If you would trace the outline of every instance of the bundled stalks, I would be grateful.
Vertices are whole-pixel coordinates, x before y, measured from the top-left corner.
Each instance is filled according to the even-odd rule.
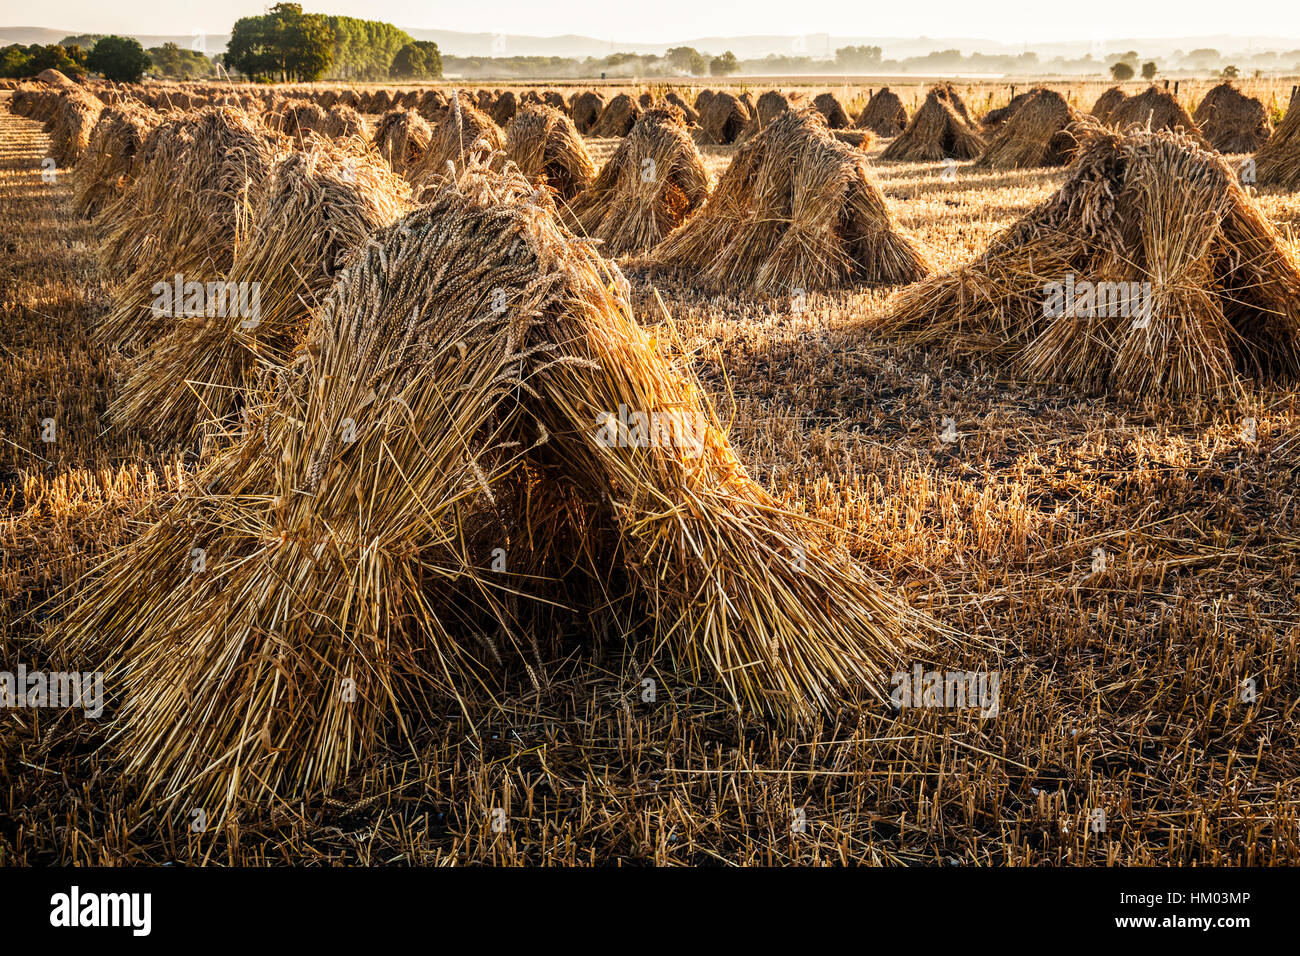
[[[612,138],[626,136],[631,130],[643,111],[637,102],[628,94],[622,93],[615,96],[603,109],[598,120],[589,135],[599,138]]]
[[[1294,379],[1300,371],[1300,263],[1221,157],[1187,133],[1131,128],[1124,132],[1089,124],[1071,176],[1057,193],[1003,233],[978,261],[905,290],[882,329],[918,341],[997,355],[1014,375],[1137,396],[1210,396],[1238,390],[1238,375]]]
[[[409,187],[383,164],[377,155],[353,140],[335,142],[308,132],[303,150],[283,156],[272,168],[266,187],[257,194],[224,285],[225,299],[198,314],[173,314],[166,329],[137,356],[130,378],[109,413],[120,424],[143,429],[168,440],[182,442],[200,434],[206,422],[228,427],[224,420],[242,405],[242,395],[255,376],[281,370],[306,326],[308,316],[347,261],[370,234],[390,224],[411,209]],[[244,308],[234,308],[236,296]]]
[[[1153,130],[1182,130],[1195,137],[1200,137],[1200,131],[1189,114],[1169,91],[1152,86],[1139,95],[1129,97],[1115,105],[1105,122],[1109,125],[1121,130],[1131,125],[1135,125]]]
[[[637,609],[638,630],[688,677],[716,682],[736,706],[800,716],[882,691],[903,655],[915,650],[922,621],[825,540],[814,523],[782,509],[745,471],[693,378],[674,370],[632,316],[619,275],[586,244],[574,241],[524,180],[471,171],[443,184],[427,205],[378,235],[338,278],[284,382],[249,414],[249,431],[208,463],[163,519],[71,596],[53,643],[59,655],[106,668],[105,687],[116,688],[114,745],[145,800],[221,809],[285,799],[337,786],[390,735],[408,738],[419,715],[439,710],[438,696],[452,693],[470,707],[505,654],[538,660],[538,636],[550,643],[556,607],[591,625],[615,606]],[[609,440],[606,411],[623,407],[690,423],[689,442]],[[512,572],[487,571],[487,552],[507,548]],[[557,566],[560,543],[575,548],[573,561]],[[207,556],[196,572],[194,549]]]
[[[828,128],[835,130],[852,128],[853,124],[845,109],[838,99],[831,92],[824,92],[813,99],[813,105],[825,118]]]
[[[1058,92],[1040,87],[1027,94],[1014,112],[1002,124],[975,165],[979,168],[1014,169],[1043,166],[1064,166],[1072,157],[1078,142],[1071,130],[1072,124],[1081,119]]]
[[[724,91],[711,96],[700,113],[700,126],[703,131],[702,143],[716,145],[731,145],[741,138],[750,123],[750,111],[735,95]]]
[[[601,241],[601,251],[610,258],[649,251],[704,203],[709,193],[710,180],[702,158],[680,113],[675,110],[647,110],[587,188],[571,201],[567,214],[577,233]]]
[[[568,117],[554,107],[533,104],[518,112],[505,131],[505,152],[528,180],[546,185],[563,201],[569,201],[589,185],[596,173],[596,169],[581,137]]]
[[[502,130],[484,113],[468,103],[468,99],[457,96],[447,112],[433,129],[428,148],[423,161],[410,177],[418,195],[420,189],[431,185],[445,177],[458,175],[467,165],[482,161],[497,166],[504,162],[505,139]]]
[[[1286,114],[1271,137],[1259,150],[1255,158],[1257,181],[1260,185],[1272,186],[1294,191],[1300,188],[1300,96],[1292,101]]]
[[[974,159],[982,153],[986,145],[981,135],[970,122],[960,98],[950,87],[936,86],[928,92],[925,102],[917,111],[905,130],[881,154],[882,159],[899,161],[930,162],[945,159]]]
[[[575,127],[581,135],[592,135],[605,108],[605,102],[599,93],[589,90],[577,93],[573,98],[570,110]]]
[[[1252,153],[1261,147],[1273,132],[1273,126],[1262,103],[1256,98],[1246,96],[1228,80],[1209,91],[1198,107],[1193,119],[1208,143],[1219,152],[1226,154]]]
[[[51,138],[51,155],[59,167],[69,167],[75,164],[89,145],[92,133],[104,108],[103,102],[97,97],[77,86],[60,93],[58,104],[47,128]]]
[[[128,102],[104,109],[92,133],[89,144],[77,164],[73,179],[73,208],[77,215],[89,218],[97,216],[102,209],[118,197],[128,188],[135,158],[143,147],[150,132],[160,121],[161,117],[147,108]]]
[[[881,137],[894,137],[900,135],[906,127],[908,122],[906,111],[900,98],[886,86],[874,93],[858,118],[856,128],[869,130]]]
[[[170,284],[179,273],[186,281],[207,282],[223,278],[231,268],[245,212],[268,179],[273,163],[288,143],[243,112],[224,107],[210,107],[198,113],[160,124],[146,141],[132,187],[104,214],[108,233],[99,253],[108,267],[129,270],[115,290],[113,308],[101,322],[99,334],[107,342],[128,352],[158,339],[171,321],[155,307],[158,283]]]
[[[864,153],[833,138],[818,110],[810,108],[781,114],[762,133],[740,146],[703,210],[671,234],[653,255],[660,267],[689,270],[711,288],[748,289],[772,294],[827,288],[855,282],[907,283],[927,275],[928,267],[910,240],[898,231],[881,193],[871,178]]]
[[[391,110],[382,117],[375,130],[372,143],[380,154],[399,175],[408,177],[422,165],[432,137],[432,129],[421,115],[411,110]]]

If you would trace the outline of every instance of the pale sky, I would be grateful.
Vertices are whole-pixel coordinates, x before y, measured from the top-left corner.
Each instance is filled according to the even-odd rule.
[[[422,2],[415,0],[309,0],[302,5],[308,11],[384,20],[405,28],[432,28],[468,32],[547,36],[578,34],[597,38],[652,43],[708,36],[831,34],[836,36],[971,37],[1013,43],[1040,41],[1210,36],[1214,35],[1300,37],[1300,3],[1295,0],[1253,0],[1245,4],[1225,4],[1223,0],[1054,2],[1039,0],[926,0],[868,4],[858,0],[561,0],[492,0],[474,3]],[[0,0],[0,26],[40,26],[79,32],[154,34],[226,34],[237,17],[264,12],[271,4],[238,0],[206,0],[200,3],[144,2],[140,0]]]

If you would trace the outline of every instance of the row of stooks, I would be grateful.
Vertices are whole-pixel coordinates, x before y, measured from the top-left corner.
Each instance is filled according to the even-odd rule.
[[[802,715],[884,695],[886,675],[940,632],[890,594],[810,522],[784,509],[747,476],[692,373],[665,356],[632,314],[626,282],[593,234],[615,218],[612,235],[665,230],[661,218],[689,212],[650,246],[649,264],[714,288],[774,295],[865,282],[905,285],[878,332],[986,351],[1020,375],[1142,394],[1202,395],[1239,388],[1242,376],[1300,373],[1300,267],[1222,157],[1189,133],[1086,125],[1066,182],[969,265],[939,276],[894,221],[861,151],[835,138],[816,109],[785,110],[741,146],[712,191],[681,111],[646,110],[591,185],[563,203],[546,167],[555,128],[566,148],[583,145],[564,113],[535,105],[502,131],[473,107],[456,103],[437,119],[421,166],[403,178],[361,137],[279,132],[248,112],[225,107],[162,115],[130,105],[103,111],[74,174],[74,204],[93,219],[114,302],[98,333],[126,359],[127,376],[108,413],[114,424],[201,446],[198,469],[153,526],[68,595],[49,635],[53,658],[108,672],[118,747],[141,794],[231,807],[335,786],[449,698],[471,712],[490,705],[512,660],[543,693],[549,661],[566,652],[556,635],[599,632],[662,651],[680,675],[740,707]],[[1145,289],[1120,312],[1088,306],[1043,309],[1050,284]],[[212,309],[203,280],[260,288],[255,314]],[[160,311],[156,288],[177,274],[199,279],[192,304],[189,285]]]
[[[374,90],[241,91],[237,86],[192,89],[104,86],[80,91],[70,82],[67,88],[27,87],[14,94],[14,112],[42,120],[56,133],[56,160],[73,161],[88,137],[87,121],[102,105],[138,104],[157,109],[192,109],[211,104],[229,105],[262,114],[287,130],[312,129],[337,137],[366,130],[365,114],[408,112],[433,125],[454,105],[470,105],[504,128],[522,111],[544,105],[567,116],[579,134],[600,138],[626,137],[644,112],[675,107],[699,146],[729,146],[750,139],[781,113],[809,105],[821,114],[835,137],[866,149],[875,137],[894,138],[880,157],[900,161],[975,160],[987,169],[1013,169],[1066,164],[1073,155],[1075,139],[1071,129],[1083,117],[1058,93],[1043,87],[1030,88],[976,122],[955,87],[946,82],[931,88],[918,111],[909,118],[900,98],[887,87],[873,92],[855,121],[830,91],[808,101],[773,90],[753,100],[748,92],[701,91],[690,104],[674,89],[617,95],[607,102],[599,92],[581,89],[566,97],[558,91]],[[1184,129],[1221,153],[1259,152],[1256,183],[1300,188],[1300,170],[1293,159],[1300,134],[1300,118],[1294,111],[1276,132],[1264,105],[1227,81],[1209,91],[1192,116],[1169,91],[1152,86],[1134,97],[1113,86],[1093,105],[1091,117],[1121,128],[1134,123],[1158,129]],[[79,136],[59,137],[61,110]],[[85,104],[75,112],[63,107],[70,98]]]

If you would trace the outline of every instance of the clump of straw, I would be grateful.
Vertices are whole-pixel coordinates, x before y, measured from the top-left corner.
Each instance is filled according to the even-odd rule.
[[[118,689],[113,740],[145,799],[181,799],[211,808],[297,795],[337,785],[388,733],[405,733],[436,692],[475,696],[503,653],[527,655],[558,597],[567,594],[573,614],[601,617],[620,598],[640,608],[639,627],[686,675],[718,682],[737,706],[798,715],[882,690],[886,676],[916,645],[917,617],[879,587],[808,520],[784,510],[747,475],[693,379],[674,369],[633,317],[621,278],[608,262],[561,227],[548,200],[523,180],[471,168],[430,195],[429,203],[375,236],[336,281],[292,367],[249,415],[247,429],[207,463],[165,517],[70,596],[53,644],[58,654],[107,669],[105,686]],[[608,418],[622,407],[682,424],[666,441],[610,440]],[[512,573],[487,570],[492,546],[504,547]],[[582,530],[563,541],[578,550],[563,564],[555,536],[564,528]]]
[[[907,114],[901,99],[886,86],[874,93],[855,124],[858,129],[867,129],[882,137],[894,137],[900,135],[906,127],[908,120]]]
[[[1274,186],[1289,190],[1300,189],[1300,97],[1293,99],[1287,112],[1270,138],[1259,150],[1255,158],[1257,181],[1260,185]]]
[[[505,152],[529,181],[544,183],[562,200],[569,201],[589,185],[597,171],[581,137],[570,119],[556,108],[532,103],[517,113],[505,130]]]
[[[468,99],[457,96],[449,109],[434,128],[422,164],[412,172],[410,179],[418,189],[433,186],[439,181],[449,176],[454,177],[469,164],[485,160],[493,165],[500,165],[504,160],[505,140],[503,131],[488,115],[468,103]]]
[[[104,109],[93,131],[88,146],[76,166],[73,183],[73,208],[79,216],[94,217],[128,187],[134,160],[149,134],[162,117],[147,108],[128,102]]]
[[[572,201],[566,214],[578,233],[601,241],[601,252],[611,257],[648,252],[703,204],[709,193],[710,180],[702,158],[679,112],[672,110],[647,110],[587,188]]]
[[[960,98],[950,86],[937,86],[930,90],[923,105],[917,111],[905,130],[881,154],[881,159],[920,162],[930,162],[946,159],[973,159],[980,155],[985,147],[985,141],[970,121]]]
[[[114,420],[180,443],[199,433],[206,423],[219,422],[238,408],[250,377],[283,368],[312,311],[350,256],[371,233],[393,222],[410,209],[409,186],[355,140],[336,142],[307,133],[304,150],[284,156],[273,166],[266,186],[256,196],[226,281],[230,290],[256,288],[257,315],[237,314],[228,307],[227,314],[173,315],[159,336],[138,355],[127,383],[109,410]]]
[[[417,112],[408,109],[388,110],[376,126],[372,141],[373,145],[394,171],[403,176],[409,176],[422,165],[432,137],[432,130],[428,122]]]
[[[1254,152],[1267,141],[1274,128],[1261,101],[1256,98],[1245,96],[1231,81],[1225,81],[1209,91],[1196,110],[1193,120],[1211,146],[1222,153],[1231,154]]]
[[[572,100],[570,111],[575,126],[581,135],[591,135],[596,126],[605,107],[605,100],[600,94],[593,91],[588,90],[576,93]]]
[[[619,93],[604,108],[589,135],[599,138],[612,138],[626,136],[634,126],[642,111],[637,101],[627,93]]]
[[[856,282],[907,283],[927,275],[928,267],[912,242],[900,232],[868,170],[864,153],[835,139],[817,110],[809,108],[780,114],[767,128],[739,148],[703,210],[670,235],[653,255],[659,266],[687,271],[711,288],[742,288],[774,294],[833,287]]]
[[[51,138],[51,155],[59,167],[68,167],[75,164],[89,145],[92,133],[104,107],[103,101],[78,87],[73,87],[59,94],[57,106],[47,128]]]
[[[1121,133],[1089,123],[1071,176],[1057,193],[1003,233],[978,261],[905,290],[881,329],[920,343],[941,343],[960,351],[991,352],[1016,375],[1139,396],[1215,395],[1236,390],[1239,375],[1296,377],[1300,370],[1300,263],[1221,157],[1189,134],[1131,128]]]
[[[1080,118],[1059,93],[1041,87],[1028,93],[1012,114],[1003,121],[983,153],[974,165],[979,168],[1013,169],[1043,166],[1063,166],[1070,161],[1077,144],[1070,127]]]

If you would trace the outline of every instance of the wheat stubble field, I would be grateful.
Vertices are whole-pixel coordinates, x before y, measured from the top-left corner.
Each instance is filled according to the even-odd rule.
[[[537,617],[529,651],[475,671],[477,682],[452,693],[439,680],[329,786],[264,794],[246,778],[227,801],[148,791],[113,740],[118,699],[109,681],[106,713],[96,722],[76,712],[19,708],[0,714],[0,863],[79,864],[749,864],[1036,865],[1293,864],[1300,859],[1300,758],[1294,745],[1300,694],[1300,627],[1296,588],[1300,548],[1300,390],[1263,380],[1228,396],[1138,399],[1013,376],[992,360],[880,334],[902,284],[865,284],[792,296],[703,287],[686,272],[663,273],[635,253],[621,260],[634,317],[674,367],[697,378],[743,468],[778,504],[809,517],[829,547],[849,553],[877,585],[936,622],[905,665],[1000,674],[998,712],[889,706],[887,682],[854,703],[797,715],[734,705],[731,688],[678,665],[637,609],[610,595],[610,607]],[[94,224],[74,214],[71,175],[42,180],[49,135],[0,104],[0,659],[29,668],[67,666],[55,637],[81,582],[102,559],[164,519],[196,465],[197,445],[115,422],[107,410],[122,396],[133,358],[94,333],[120,293],[99,259]],[[938,271],[963,265],[1064,183],[1067,169],[987,170],[957,162],[886,162],[883,139],[867,146],[868,165],[895,223]],[[1256,199],[1294,255],[1300,195],[1261,187]],[[737,147],[700,147],[715,185]],[[587,139],[597,169],[614,155],[620,139]],[[196,808],[213,822],[195,830]]]

